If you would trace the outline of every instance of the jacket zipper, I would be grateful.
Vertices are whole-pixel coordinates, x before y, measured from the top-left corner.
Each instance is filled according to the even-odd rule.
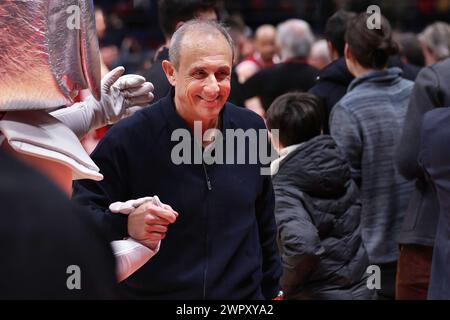
[[[205,248],[204,246],[206,260],[205,265],[203,276],[203,300],[206,300],[206,287],[208,268],[208,242],[209,238],[208,229],[208,197],[205,204],[206,205],[205,216]],[[206,180],[208,191],[212,191],[212,185],[205,164],[206,163],[202,163]]]
[[[210,179],[208,174],[207,171],[206,167],[204,163],[202,163],[204,171],[206,181],[208,190],[211,191],[212,191],[212,187]]]

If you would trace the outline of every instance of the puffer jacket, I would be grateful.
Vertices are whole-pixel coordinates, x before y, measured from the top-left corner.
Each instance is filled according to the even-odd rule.
[[[281,285],[288,299],[371,299],[374,293],[367,288],[367,277],[368,257],[360,235],[360,224],[361,206],[357,187],[351,178],[349,166],[330,135],[323,135],[314,138],[297,147],[281,160],[278,171],[273,177],[273,182],[276,198],[275,212],[278,232],[277,239],[283,263],[283,275],[281,279]]]

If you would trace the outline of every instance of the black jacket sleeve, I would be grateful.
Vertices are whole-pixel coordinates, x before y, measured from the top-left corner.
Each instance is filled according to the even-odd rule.
[[[112,213],[108,208],[111,203],[118,201],[127,201],[126,184],[124,177],[127,171],[124,153],[119,143],[120,139],[113,134],[107,134],[103,140],[101,141],[92,155],[94,162],[101,168],[101,172],[104,176],[103,181],[83,180],[74,182],[73,189],[73,199],[77,202],[91,210],[95,219],[99,225],[103,227],[109,241],[119,240],[127,236],[127,222],[128,220],[126,215]]]
[[[427,67],[420,72],[416,80],[413,90],[407,113],[406,114],[402,136],[396,151],[396,161],[397,167],[401,175],[407,179],[412,180],[422,175],[418,165],[418,159],[420,148],[421,132],[423,117],[426,112],[437,107],[442,107],[442,103],[439,98],[441,90],[441,85],[438,74],[432,67]]]
[[[280,283],[284,291],[288,294],[299,286],[304,282],[320,261],[320,255],[326,251],[321,243],[318,231],[309,214],[303,205],[300,199],[299,191],[283,186],[276,189],[276,202],[275,213],[278,229],[278,241],[281,253],[283,268],[283,274]]]

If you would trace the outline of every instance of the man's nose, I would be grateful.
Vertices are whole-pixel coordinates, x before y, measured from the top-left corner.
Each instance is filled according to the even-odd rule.
[[[214,74],[212,74],[206,79],[206,83],[204,87],[204,90],[209,94],[217,94],[220,90],[218,82]]]

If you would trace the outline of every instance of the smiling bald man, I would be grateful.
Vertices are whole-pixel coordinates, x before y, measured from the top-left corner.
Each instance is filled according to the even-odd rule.
[[[216,129],[223,133],[227,130],[265,130],[264,121],[254,113],[226,102],[230,91],[230,78],[233,56],[233,43],[226,30],[215,22],[193,20],[183,25],[173,36],[169,52],[170,59],[163,62],[164,71],[173,88],[167,96],[151,106],[114,126],[100,143],[92,156],[104,176],[104,181],[80,181],[74,185],[74,199],[91,208],[94,214],[101,218],[111,240],[117,240],[145,229],[145,217],[152,209],[140,207],[127,217],[114,215],[106,209],[111,202],[134,199],[157,194],[163,202],[171,205],[180,215],[168,231],[158,255],[122,283],[131,297],[157,299],[272,299],[279,293],[278,280],[281,274],[280,258],[276,246],[276,227],[274,217],[274,197],[270,176],[261,175],[262,162],[240,164],[236,161],[228,162],[229,157],[234,158],[238,147],[247,160],[255,144],[248,142],[226,151],[227,164],[195,162],[195,154],[183,154],[183,158],[189,161],[174,163],[173,152],[177,145],[176,137],[180,132],[189,134],[188,144],[194,150],[206,150],[207,143],[196,138],[194,122],[201,126],[201,134],[210,129]],[[226,143],[216,139],[213,144]]]

